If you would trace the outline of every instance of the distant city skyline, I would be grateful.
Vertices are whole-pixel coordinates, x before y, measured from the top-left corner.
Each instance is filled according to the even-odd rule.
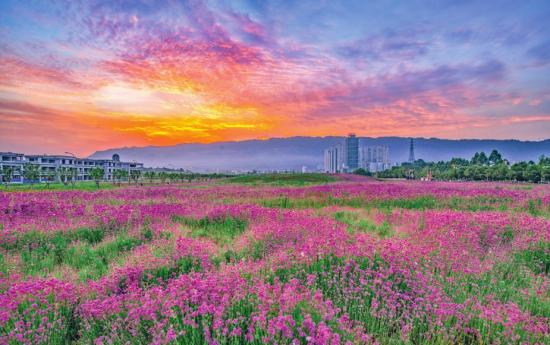
[[[224,1],[220,0],[158,1],[118,1],[78,0],[26,1],[4,0],[0,4],[0,151],[57,154],[68,150],[82,157],[107,148],[262,139],[275,137],[345,135],[351,131],[360,136],[380,136],[541,140],[550,134],[550,2],[546,1],[368,1]]]
[[[268,142],[272,140],[292,140],[298,138],[314,139],[337,138],[341,138],[342,142],[340,143],[342,146],[347,135],[329,135],[325,136],[293,136],[287,137],[257,138],[237,140],[228,140],[204,143],[200,142],[184,142],[171,145],[153,145],[133,146],[129,145],[114,147],[116,146],[108,147],[104,150],[98,150],[90,153],[76,154],[72,152],[80,152],[73,147],[68,147],[58,150],[45,150],[44,147],[33,147],[28,150],[24,150],[10,149],[16,145],[9,144],[4,146],[0,145],[0,152],[5,152],[20,153],[28,155],[53,155],[57,156],[68,155],[74,155],[79,158],[86,158],[103,151],[143,149],[153,148],[166,149],[174,148],[179,146],[206,145],[235,144],[251,142]],[[509,139],[505,139],[463,138],[453,139],[433,137],[416,137],[392,136],[374,137],[357,135],[360,140],[366,139],[375,141],[380,140],[384,141],[391,138],[407,140],[406,151],[408,156],[410,148],[410,139],[419,140],[436,140],[455,141],[459,142],[463,140],[468,141],[493,141],[528,143],[546,142],[550,141],[550,135],[547,139],[533,140]],[[377,144],[373,146],[381,146]]]
[[[332,173],[352,172],[360,168],[372,172],[382,171],[390,168],[391,164],[389,156],[389,147],[385,145],[363,145],[359,144],[360,138],[351,132],[342,142],[327,148],[323,152],[323,172]]]

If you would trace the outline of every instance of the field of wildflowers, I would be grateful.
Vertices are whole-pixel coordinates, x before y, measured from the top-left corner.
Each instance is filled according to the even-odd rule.
[[[546,185],[518,185],[497,183],[383,182],[350,177],[344,180],[320,185],[295,186],[204,183],[163,186],[134,186],[95,191],[0,192],[0,344],[355,344],[504,344],[515,343],[546,344],[550,342],[550,187]]]

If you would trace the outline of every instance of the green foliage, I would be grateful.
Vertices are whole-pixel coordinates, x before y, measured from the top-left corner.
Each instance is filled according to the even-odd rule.
[[[2,248],[9,251],[17,251],[28,248],[53,245],[58,238],[62,238],[69,243],[76,241],[84,241],[91,245],[97,244],[103,240],[105,233],[105,229],[101,227],[96,228],[79,228],[73,231],[60,232],[56,232],[49,234],[35,230],[22,233],[21,235],[17,236],[15,242],[6,242],[2,244]]]
[[[35,231],[29,232],[18,238],[14,245],[7,249],[12,250],[16,249],[20,255],[24,273],[32,275],[45,275],[53,271],[60,265],[65,265],[77,269],[81,280],[96,279],[108,272],[109,263],[116,259],[119,255],[130,250],[144,242],[140,239],[131,237],[124,233],[120,233],[111,241],[103,242],[105,232],[102,228],[92,229],[83,228],[70,232],[59,232],[49,235]]]
[[[49,189],[51,183],[55,181],[57,175],[58,175],[56,171],[55,170],[47,169],[48,170],[43,171],[41,175],[42,180],[46,183],[46,187]]]
[[[130,173],[130,177],[132,181],[137,184],[141,176],[141,170],[131,170]]]
[[[362,168],[360,168],[356,170],[353,173],[353,174],[365,176],[372,176],[372,173]]]
[[[515,261],[522,264],[528,268],[536,274],[544,274],[548,276],[550,273],[550,242],[544,242],[542,241],[534,245],[530,248],[526,250],[521,251],[515,254]]]
[[[509,226],[506,227],[506,228],[500,235],[502,243],[506,243],[504,244],[510,243],[513,241],[514,237],[514,233],[513,229]]]
[[[91,245],[94,245],[101,242],[104,238],[105,232],[104,228],[98,227],[100,228],[80,228],[74,231],[73,233],[69,233],[69,236],[72,237],[72,240],[77,240],[84,241]]]
[[[492,150],[492,151],[488,158],[488,162],[491,164],[499,164],[503,163],[503,159],[500,153],[496,150]]]
[[[79,279],[83,281],[99,278],[108,272],[109,263],[113,261],[123,253],[128,251],[142,243],[140,239],[130,237],[124,233],[120,233],[114,240],[107,242],[103,242],[94,247],[92,247],[87,244],[82,244],[68,248],[63,259],[65,264],[78,270],[79,274]]]
[[[449,161],[445,162],[444,161],[427,163],[419,160],[412,164],[404,163],[403,165],[378,173],[377,176],[383,178],[407,178],[411,169],[413,171],[416,178],[427,176],[430,171],[434,179],[441,180],[465,180],[484,181],[488,180],[495,181],[514,180],[512,181],[540,183],[541,182],[550,182],[550,158],[543,156],[539,159],[539,163],[529,162],[520,162],[510,165],[497,150],[493,150],[488,158],[484,152],[476,152],[470,161],[460,158],[453,158]]]
[[[5,262],[5,258],[3,254],[1,252],[0,255],[0,277],[3,277],[7,275],[9,270]]]
[[[385,221],[382,224],[378,225],[366,218],[362,217],[356,213],[343,211],[339,211],[334,214],[334,219],[347,225],[348,225],[348,231],[352,233],[359,232],[368,232],[376,234],[381,238],[386,238],[392,236],[394,232],[389,223]]]
[[[282,173],[278,174],[256,174],[242,175],[230,178],[226,181],[230,183],[243,184],[253,184],[251,185],[264,184],[282,186],[286,185],[291,186],[302,186],[307,185],[328,183],[336,181],[335,177],[329,175],[317,173]]]
[[[192,272],[202,272],[203,270],[202,264],[200,259],[192,256],[183,256],[185,257],[179,258],[173,267],[167,266],[162,266],[151,269],[145,270],[142,275],[141,282],[140,281],[142,287],[147,287],[153,285],[158,285],[166,283],[169,279],[177,277],[182,274],[188,274]],[[125,281],[122,281],[118,283],[121,288],[125,288]]]
[[[542,274],[550,266],[548,254],[549,244],[541,243],[531,249],[517,253],[511,261],[497,263],[491,270],[476,275],[459,273],[453,273],[444,278],[443,286],[448,296],[452,296],[456,303],[463,303],[473,295],[482,300],[487,296],[503,303],[513,302],[536,317],[550,315],[550,300],[538,298],[535,291],[524,292],[531,287],[540,284],[539,278],[531,273]]]
[[[113,179],[114,181],[119,183],[119,184],[124,180],[128,179],[128,177],[129,175],[127,170],[121,169],[115,169],[113,173]]]
[[[31,182],[31,184],[38,182],[40,175],[40,169],[39,165],[35,164],[27,163],[23,165],[23,177],[27,180]]]
[[[69,183],[74,181],[76,178],[76,169],[71,167],[59,167],[57,171],[57,175],[58,175],[60,180],[64,185],[68,185]]]
[[[35,192],[46,191],[52,191],[60,190],[58,191],[70,190],[93,191],[97,190],[98,188],[95,182],[91,181],[80,181],[73,184],[69,184],[65,185],[59,182],[54,182],[48,185],[44,183],[31,186],[26,184],[16,184],[10,185],[9,189],[6,189],[7,192],[27,192],[31,191]],[[111,189],[116,188],[111,184],[102,184],[98,189]]]
[[[104,176],[105,173],[103,168],[99,167],[95,167],[90,170],[90,175],[96,184],[96,185],[99,190],[100,181],[103,180]]]
[[[419,197],[406,199],[386,199],[380,200],[376,202],[376,206],[380,208],[393,208],[416,209],[421,210],[438,208],[439,201],[433,196],[423,196]]]
[[[153,182],[157,175],[155,172],[155,171],[150,170],[152,171],[147,171],[144,173],[144,177],[149,180],[150,183],[154,183]]]
[[[265,207],[291,209],[302,209],[311,208],[316,209],[329,206],[344,206],[358,208],[375,208],[388,211],[395,208],[416,209],[420,210],[433,209],[446,209],[476,211],[485,211],[492,210],[507,211],[512,204],[510,199],[504,198],[492,198],[481,196],[467,198],[459,197],[454,197],[446,199],[437,199],[429,195],[410,198],[386,199],[366,199],[359,197],[348,198],[344,197],[335,198],[331,196],[322,198],[309,197],[307,198],[290,198],[282,194],[280,197],[260,200],[259,204]],[[541,207],[535,207],[536,212],[541,212]],[[516,205],[517,210],[524,210],[524,208]]]
[[[215,242],[219,244],[228,244],[237,236],[241,234],[245,231],[247,225],[247,221],[239,218],[231,217],[210,218],[206,217],[197,219],[175,216],[174,220],[191,228],[191,235],[194,237],[204,237],[212,239]]]
[[[1,182],[5,184],[6,186],[6,188],[11,181],[12,181],[13,177],[15,171],[13,167],[9,166],[3,165],[0,171]]]

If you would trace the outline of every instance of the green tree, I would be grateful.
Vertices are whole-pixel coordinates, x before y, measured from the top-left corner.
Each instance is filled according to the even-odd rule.
[[[147,171],[144,173],[144,177],[149,180],[150,183],[152,184],[156,176],[156,175],[155,171],[150,170],[152,171]]]
[[[353,174],[365,176],[371,176],[372,174],[368,171],[363,168],[358,168],[360,169],[356,169],[353,173]]]
[[[488,164],[488,159],[485,153],[483,152],[476,152],[472,158],[471,160],[471,164],[476,165],[484,165]]]
[[[72,178],[72,174],[71,168],[62,166],[58,168],[57,173],[61,182],[64,184],[62,185],[68,185]]]
[[[74,186],[77,180],[78,173],[77,168],[73,168],[75,167],[71,168],[70,169],[70,181]]]
[[[166,172],[162,171],[158,173],[158,176],[161,181],[161,182],[163,185],[166,181],[168,177],[168,174]]]
[[[453,166],[465,166],[469,165],[469,161],[467,159],[461,158],[452,158],[449,163]]]
[[[56,176],[56,172],[57,171],[48,169],[42,172],[42,177],[43,181],[45,181],[47,189],[48,188],[49,188],[51,183],[55,180]]]
[[[123,169],[117,169],[113,172],[113,176],[114,182],[118,182],[119,187],[120,185],[122,180],[124,180],[128,178],[128,171]]]
[[[130,178],[137,184],[141,176],[141,170],[131,170],[130,173]]]
[[[40,176],[40,169],[39,165],[30,163],[25,163],[23,169],[23,176],[26,180],[30,181],[31,185],[32,185],[39,180]]]
[[[467,166],[469,167],[465,167],[465,169],[463,171],[462,175],[464,179],[469,180],[471,179],[473,174],[472,170],[472,166]]]
[[[550,165],[546,165],[548,166],[542,166],[541,169],[541,182],[546,182],[546,183],[550,182]]]
[[[534,164],[529,164],[525,170],[524,171],[524,179],[527,181],[536,183],[540,182],[541,178],[541,170],[539,166]]]
[[[101,179],[102,181],[105,173],[103,168],[99,167],[95,167],[90,170],[90,175],[95,182],[98,189],[99,189]]]
[[[545,155],[541,155],[539,158],[539,165],[550,166],[550,157],[546,157]]]
[[[494,180],[500,181],[508,179],[509,175],[509,167],[503,163],[501,163],[491,167],[491,179]]]
[[[179,178],[179,174],[175,172],[173,172],[169,174],[169,179],[170,179],[172,183],[176,183],[177,182]]]
[[[12,181],[14,173],[14,168],[10,166],[2,166],[2,168],[0,171],[1,178],[1,182],[3,182],[7,188],[9,183]]]
[[[180,182],[182,183],[186,181],[187,179],[187,174],[185,173],[181,173],[177,174],[179,175]]]
[[[488,162],[493,165],[499,164],[503,162],[503,159],[500,153],[495,149],[493,149],[488,158]]]

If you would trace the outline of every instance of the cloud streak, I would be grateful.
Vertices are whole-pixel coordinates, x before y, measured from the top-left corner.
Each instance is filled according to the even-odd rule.
[[[390,9],[358,2],[322,5],[315,2],[257,4],[246,1],[61,1],[45,5],[7,1],[1,5],[0,74],[0,135],[4,138],[0,148],[14,150],[23,147],[22,134],[31,142],[46,134],[52,136],[59,130],[85,154],[112,144],[113,135],[124,145],[171,144],[182,142],[205,142],[275,136],[344,134],[352,129],[362,135],[449,135],[452,128],[484,128],[495,122],[514,137],[514,126],[550,122],[550,86],[544,75],[549,75],[547,30],[540,13],[550,14],[550,6],[542,4],[534,11],[528,6],[513,10],[504,6],[497,12],[486,13],[485,3],[473,1],[459,6],[426,8],[413,2]],[[514,26],[502,28],[495,24],[508,17],[515,17]],[[48,144],[49,150],[57,150],[59,144]]]

